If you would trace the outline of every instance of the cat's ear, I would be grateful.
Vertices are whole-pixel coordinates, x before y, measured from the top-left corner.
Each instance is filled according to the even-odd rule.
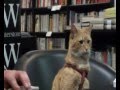
[[[72,24],[71,27],[70,36],[71,34],[70,38],[73,39],[76,35],[78,32],[76,27],[75,24]]]

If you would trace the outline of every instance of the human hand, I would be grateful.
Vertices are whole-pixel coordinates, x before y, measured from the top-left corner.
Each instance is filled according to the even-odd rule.
[[[20,86],[23,86],[27,89],[25,90],[29,90],[31,87],[30,81],[28,76],[26,72],[24,71],[8,70],[5,70],[4,73],[4,88],[9,89],[7,88],[12,88],[14,90],[20,90]]]

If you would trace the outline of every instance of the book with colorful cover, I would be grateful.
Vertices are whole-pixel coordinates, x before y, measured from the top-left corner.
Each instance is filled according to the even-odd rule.
[[[114,7],[106,9],[104,11],[104,17],[107,18],[111,18],[116,17],[116,8]]]

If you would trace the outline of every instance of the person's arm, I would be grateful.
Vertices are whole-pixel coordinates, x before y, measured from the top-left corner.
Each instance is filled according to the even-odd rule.
[[[5,70],[4,73],[4,88],[9,89],[7,88],[12,88],[14,90],[19,90],[20,88],[20,86],[23,86],[27,89],[25,90],[29,90],[31,85],[30,82],[29,78],[26,72],[22,71],[10,70]]]

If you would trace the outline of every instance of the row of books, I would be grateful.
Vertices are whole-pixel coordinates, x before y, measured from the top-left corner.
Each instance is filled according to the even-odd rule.
[[[65,49],[65,39],[63,38],[37,38],[37,49],[40,50],[46,50],[59,49]]]
[[[37,8],[44,7],[50,7],[54,5],[67,5],[67,0],[33,0],[35,1],[31,0],[21,0],[21,8],[32,8],[33,7],[33,3],[35,3],[35,7]]]
[[[84,23],[84,22],[89,22],[93,24],[93,29],[98,30],[116,30],[116,18],[102,18],[88,17],[82,17],[81,20],[82,24],[83,23],[85,24],[82,25],[86,25],[89,23]]]
[[[109,0],[71,0],[71,4],[73,5],[82,4],[87,4],[100,3],[106,3],[111,1]]]
[[[32,13],[27,15],[25,12],[22,16],[21,14],[21,32],[33,32],[33,22]]]
[[[81,22],[81,18],[84,17],[102,17],[103,19],[104,15],[104,14],[103,10],[97,11],[92,11],[85,13],[79,13],[71,10],[69,16],[70,16],[69,19],[69,25],[73,24],[74,23],[80,23]]]
[[[85,23],[85,22],[89,22],[93,24],[93,29],[98,30],[116,30],[116,17],[114,16],[110,17],[109,15],[109,18],[105,17],[104,16],[104,11],[102,10],[98,12],[94,11],[86,13],[78,13],[74,11],[70,11],[69,26],[70,26],[74,23],[82,23],[83,25],[83,22],[85,27],[86,26],[90,23]]]
[[[100,62],[110,66],[114,69],[116,69],[116,48],[115,47],[111,47],[109,48],[105,51],[100,51],[102,52],[98,51],[100,52],[96,51],[95,51],[91,53],[91,57]]]
[[[35,27],[35,32],[46,32],[50,31],[55,32],[63,32],[63,29],[64,31],[66,24],[66,19],[67,21],[66,16],[65,14],[54,14],[52,15],[36,15],[36,19],[34,20],[36,20]]]
[[[68,1],[69,0],[34,0],[36,1],[30,0],[21,0],[21,8],[29,8],[33,7],[33,2],[35,2],[35,6],[36,8],[45,7],[50,7],[54,5],[67,5]],[[110,2],[110,0],[71,0],[71,5],[84,4],[98,3],[103,3]]]
[[[36,0],[36,5],[35,3],[36,8],[45,7],[50,7],[54,5],[67,5],[67,0]]]
[[[32,19],[33,21],[32,14],[30,15],[31,14],[28,15],[24,14],[22,15],[21,16],[21,31],[24,32],[49,32],[47,31],[56,32],[63,32],[65,30],[66,24],[67,20],[66,22],[67,18],[66,20],[66,15],[64,14],[60,14],[46,15],[36,15],[35,18],[35,24],[34,22],[35,26],[35,29],[33,29],[33,23]]]
[[[104,12],[104,18],[111,18],[116,17],[116,7],[114,6],[115,7],[105,9]]]
[[[24,32],[49,32],[47,31],[56,32],[64,32],[65,28],[66,30],[67,22],[67,18],[66,14],[61,14],[45,15],[36,15],[35,18],[35,24],[34,22],[35,30],[33,27],[33,21],[32,14],[26,15],[25,12],[22,16],[21,14],[21,31]],[[108,18],[96,17],[86,16],[82,16],[82,14],[78,14],[76,15],[76,14],[69,17],[71,17],[69,21],[71,23],[67,26],[72,26],[70,25],[74,23],[81,24],[82,22],[82,26],[87,26],[89,25],[88,21],[89,22],[93,24],[93,30],[116,30],[116,17]]]
[[[21,7],[22,8],[32,8],[33,6],[33,0],[20,0],[21,2],[20,1]]]

